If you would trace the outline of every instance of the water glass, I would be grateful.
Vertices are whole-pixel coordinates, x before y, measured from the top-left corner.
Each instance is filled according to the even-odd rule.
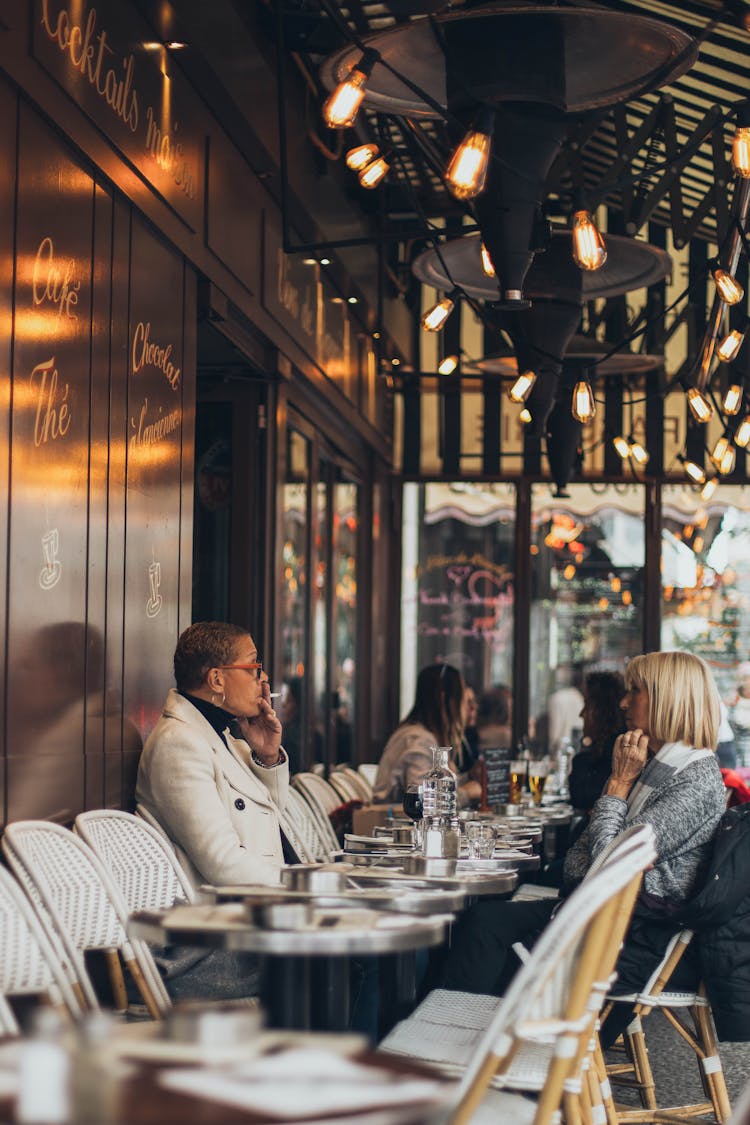
[[[493,825],[479,821],[467,823],[466,834],[468,845],[468,854],[470,859],[488,859],[492,857],[495,845],[496,833]]]

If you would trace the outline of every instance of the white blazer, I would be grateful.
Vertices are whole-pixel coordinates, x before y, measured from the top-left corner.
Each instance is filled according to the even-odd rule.
[[[169,837],[196,886],[200,884],[256,883],[277,884],[284,863],[279,824],[279,812],[286,804],[289,781],[288,762],[266,769],[253,762],[249,745],[225,732],[229,749],[203,715],[185,698],[172,688],[168,695],[162,715],[146,742],[139,763],[136,787],[137,811]]]

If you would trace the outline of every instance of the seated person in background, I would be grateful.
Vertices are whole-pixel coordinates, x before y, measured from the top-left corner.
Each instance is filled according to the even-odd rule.
[[[512,738],[511,716],[512,710],[512,697],[509,687],[501,684],[493,686],[483,693],[479,702],[477,721],[480,754],[483,749],[505,748],[511,746]]]
[[[169,691],[162,716],[145,743],[139,765],[136,789],[137,812],[167,834],[195,884],[260,883],[277,885],[285,859],[278,812],[285,804],[289,778],[287,758],[281,746],[282,726],[270,703],[268,679],[259,662],[256,645],[246,629],[222,622],[199,622],[190,626],[179,638],[174,657],[176,688]]]
[[[379,764],[373,794],[374,802],[400,802],[409,785],[417,784],[432,767],[432,746],[452,746],[455,753],[462,744],[465,715],[465,684],[459,671],[449,664],[433,664],[422,669],[418,675],[415,702],[410,711],[388,740]],[[481,798],[481,785],[460,772],[457,778],[457,797],[459,806]]]
[[[587,822],[591,811],[611,773],[612,754],[616,738],[626,730],[625,718],[621,705],[625,692],[625,684],[621,673],[595,670],[586,677],[584,685],[584,701],[581,717],[583,724],[582,749],[573,759],[568,783],[571,803],[576,811],[584,817],[583,828]]]
[[[658,859],[645,874],[633,921],[617,965],[618,978],[613,991],[625,995],[641,988],[660,959],[672,934],[680,927],[669,916],[692,896],[705,875],[715,833],[725,807],[725,793],[715,751],[719,721],[719,698],[710,670],[700,658],[688,653],[666,652],[634,657],[626,667],[623,706],[628,731],[615,740],[610,776],[599,799],[594,803],[589,824],[567,854],[564,867],[564,886],[570,888],[580,882],[599,853],[628,826],[646,823],[654,828]],[[467,910],[455,928],[452,952],[441,981],[444,988],[499,994],[513,971],[511,945],[517,941],[532,945],[556,905],[548,900],[539,902],[484,901]],[[618,1005],[604,1026],[603,1043],[610,1045],[632,1016],[626,1004]]]
[[[477,725],[478,702],[475,690],[468,684],[465,684],[465,702],[464,706],[465,722],[460,756],[456,760],[460,772],[468,772],[476,763],[479,756],[479,733]]]

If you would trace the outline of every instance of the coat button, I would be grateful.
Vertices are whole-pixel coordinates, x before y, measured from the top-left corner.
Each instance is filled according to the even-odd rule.
[[[245,810],[245,801],[241,798],[237,798],[234,803],[236,808],[240,811]]]

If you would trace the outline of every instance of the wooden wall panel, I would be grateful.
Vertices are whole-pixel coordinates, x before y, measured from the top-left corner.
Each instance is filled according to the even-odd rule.
[[[11,373],[13,248],[14,244],[16,149],[17,145],[17,97],[8,85],[0,78],[0,151],[3,155],[0,161],[0,527],[7,548],[9,456],[9,436]],[[0,733],[5,731],[5,639],[6,619],[4,602],[0,602]],[[5,787],[5,737],[0,742],[0,816],[6,820]],[[5,591],[7,574],[7,550],[0,550],[0,590]]]
[[[171,662],[178,631],[180,548],[181,446],[183,431],[183,326],[184,266],[182,257],[173,252],[140,220],[134,217],[131,232],[128,361],[127,450],[125,581],[125,660],[124,673],[125,713],[145,739],[161,712],[166,688],[172,683]]]
[[[8,697],[14,701],[7,722],[7,817],[41,816],[67,820],[84,802],[84,743],[86,710],[102,705],[103,637],[87,630],[87,535],[89,460],[93,204],[94,181],[71,157],[59,138],[23,103],[19,121],[18,189],[12,405],[8,607]]]

